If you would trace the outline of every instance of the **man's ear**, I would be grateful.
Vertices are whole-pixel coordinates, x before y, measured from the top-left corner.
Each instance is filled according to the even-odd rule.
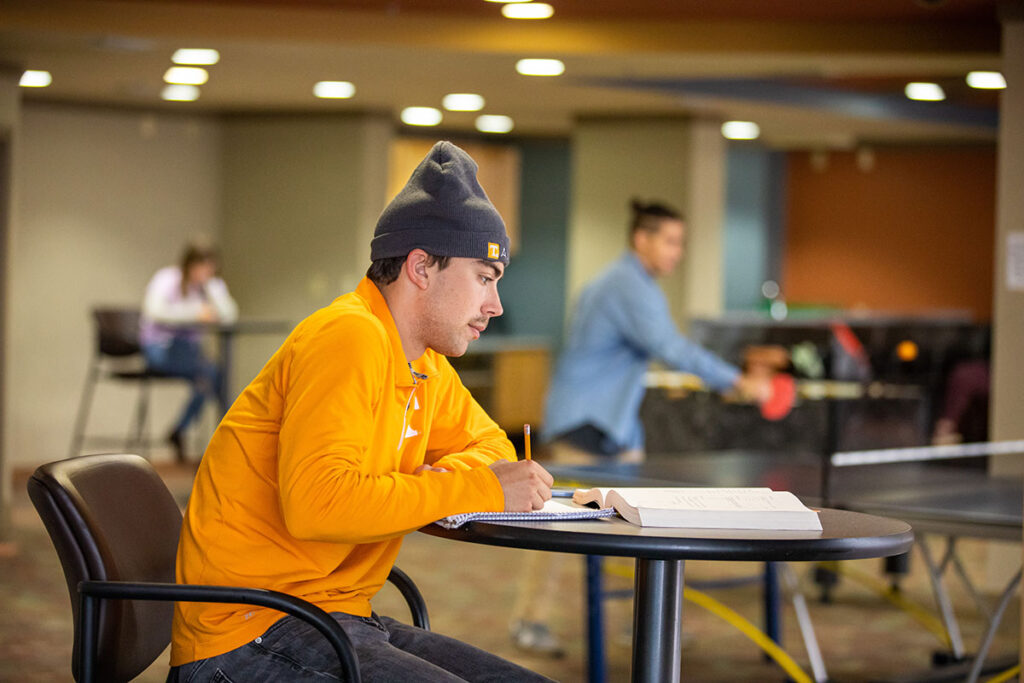
[[[429,259],[429,255],[421,249],[414,249],[408,254],[403,267],[403,273],[413,285],[422,290],[426,289],[429,277],[429,267],[427,263]]]

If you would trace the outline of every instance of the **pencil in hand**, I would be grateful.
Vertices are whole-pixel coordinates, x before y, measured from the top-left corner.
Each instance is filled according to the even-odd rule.
[[[531,460],[531,452],[530,435],[531,431],[528,423],[524,425],[524,433],[525,455],[525,460]]]

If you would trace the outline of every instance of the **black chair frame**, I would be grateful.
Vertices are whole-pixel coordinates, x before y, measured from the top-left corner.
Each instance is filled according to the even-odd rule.
[[[28,481],[29,495],[45,525],[61,561],[75,614],[75,644],[72,665],[74,680],[90,683],[96,680],[101,641],[125,637],[118,630],[117,618],[139,617],[107,608],[107,601],[205,602],[248,604],[271,608],[304,620],[323,634],[337,654],[345,679],[359,683],[360,678],[355,651],[340,625],[324,610],[309,602],[281,592],[244,587],[178,584],[164,581],[137,581],[120,569],[102,529],[97,529],[87,502],[74,490],[74,477],[80,473],[107,477],[106,466],[115,477],[119,468],[141,469],[144,477],[158,477],[147,461],[135,455],[90,455],[40,466]],[[387,578],[400,592],[409,607],[414,625],[429,630],[429,619],[424,599],[409,576],[394,566]],[[173,566],[161,566],[162,558],[155,558],[151,573],[173,579]],[[155,645],[151,642],[138,646],[141,650]]]

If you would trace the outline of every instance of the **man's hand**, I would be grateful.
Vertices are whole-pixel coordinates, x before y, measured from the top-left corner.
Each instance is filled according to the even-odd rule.
[[[517,462],[499,461],[489,466],[497,477],[502,488],[505,502],[504,512],[525,512],[541,509],[546,501],[551,498],[551,487],[554,479],[543,467],[533,460],[522,460]]]
[[[741,397],[748,400],[752,400],[760,404],[765,402],[771,398],[772,394],[772,389],[770,376],[759,374],[748,374],[740,375],[735,384],[734,387]]]
[[[416,475],[420,474],[423,472],[447,472],[451,471],[444,468],[438,467],[426,463],[419,466],[413,470],[413,474]]]

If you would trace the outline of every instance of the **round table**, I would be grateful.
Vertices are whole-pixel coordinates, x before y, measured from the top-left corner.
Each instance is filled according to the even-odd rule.
[[[619,518],[556,522],[471,522],[455,530],[428,524],[421,532],[452,540],[498,546],[591,555],[636,557],[632,681],[663,683],[680,680],[684,560],[689,559],[731,561],[826,561],[884,557],[908,552],[913,542],[913,531],[905,521],[828,508],[818,511],[823,531],[652,528],[635,526]]]

